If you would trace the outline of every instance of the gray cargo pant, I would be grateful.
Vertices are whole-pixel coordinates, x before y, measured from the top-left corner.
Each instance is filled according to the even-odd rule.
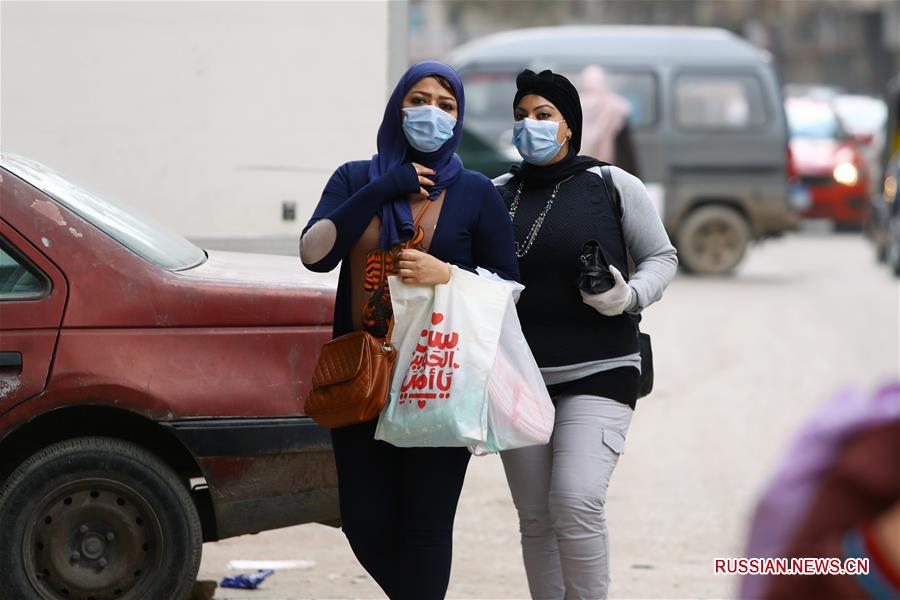
[[[556,400],[556,420],[550,444],[505,451],[501,455],[514,502],[519,516],[523,555],[531,596],[537,600],[594,599],[607,598],[609,583],[609,542],[605,511],[607,485],[623,448],[633,411],[626,405],[600,396],[559,396]]]

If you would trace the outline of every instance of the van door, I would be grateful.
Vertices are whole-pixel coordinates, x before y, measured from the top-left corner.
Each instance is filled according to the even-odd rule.
[[[674,69],[671,81],[671,135],[665,137],[665,151],[670,167],[671,182],[669,195],[677,206],[676,215],[681,218],[699,203],[721,203],[734,206],[749,218],[749,226],[758,236],[760,217],[774,206],[780,211],[786,210],[787,183],[786,176],[786,130],[779,92],[772,79],[754,68],[684,68]]]
[[[64,310],[67,288],[63,274],[46,258],[4,221],[0,219],[0,416],[21,402],[41,392],[46,386]]]

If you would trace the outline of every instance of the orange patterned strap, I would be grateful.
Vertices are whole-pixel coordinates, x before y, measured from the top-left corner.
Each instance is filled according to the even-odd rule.
[[[431,205],[433,201],[427,198],[425,202],[416,215],[413,225],[413,238],[405,243],[405,248],[409,250],[417,234],[421,220]],[[394,328],[394,317],[393,313],[389,322],[388,329],[384,343],[387,344],[391,344],[393,328]]]

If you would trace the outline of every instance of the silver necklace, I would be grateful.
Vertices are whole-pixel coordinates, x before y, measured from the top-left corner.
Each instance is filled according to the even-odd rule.
[[[515,242],[517,258],[522,258],[528,253],[535,241],[545,218],[552,206],[562,183],[570,178],[566,178],[556,184],[546,205],[533,223],[526,240],[524,248],[522,248],[519,241]],[[524,187],[524,181],[519,184],[516,194],[509,210],[510,221],[514,223],[514,218],[519,206],[522,192]]]

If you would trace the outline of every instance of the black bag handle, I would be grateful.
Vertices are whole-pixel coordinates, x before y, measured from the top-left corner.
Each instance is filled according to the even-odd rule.
[[[613,179],[612,173],[609,165],[602,165],[600,169],[607,197],[617,221],[617,225],[622,245],[623,254],[626,260],[626,273],[622,274],[628,282],[634,269],[634,262],[626,244],[622,222],[623,218],[623,211],[621,201],[621,197]],[[631,316],[638,324],[641,320],[641,314]]]
[[[623,212],[620,194],[615,185],[610,167],[609,165],[603,165],[600,169],[607,197],[616,218],[617,226],[622,245],[623,255],[626,261],[626,273],[622,273],[627,281],[630,279],[634,266],[634,262],[627,247],[622,223],[623,217]]]

